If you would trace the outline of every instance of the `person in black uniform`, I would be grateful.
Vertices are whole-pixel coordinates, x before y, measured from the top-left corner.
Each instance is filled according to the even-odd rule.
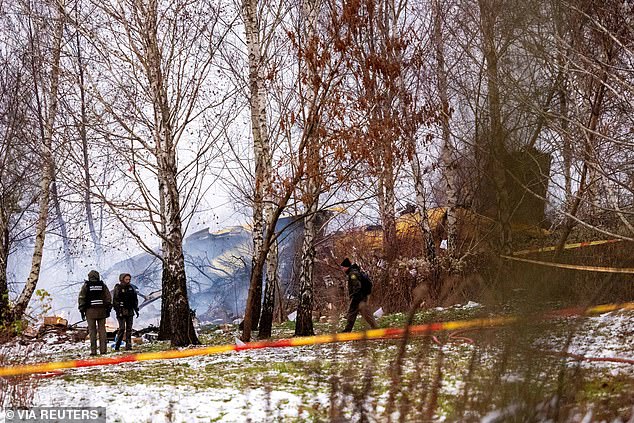
[[[345,258],[341,264],[342,270],[346,273],[348,280],[348,294],[350,298],[350,305],[347,314],[347,323],[343,332],[351,332],[359,312],[363,316],[367,323],[375,330],[378,326],[372,314],[369,310],[368,303],[368,298],[372,289],[372,283],[368,275],[363,272],[357,264],[352,264],[349,258]]]
[[[89,332],[91,348],[91,355],[96,355],[97,347],[97,333],[99,338],[99,349],[101,354],[107,353],[107,343],[105,323],[106,319],[110,314],[112,306],[112,298],[110,292],[104,282],[100,280],[100,276],[97,271],[91,270],[88,274],[88,279],[81,288],[78,299],[78,304],[82,319],[87,320]]]
[[[114,301],[114,306],[119,326],[115,347],[115,351],[119,351],[124,335],[126,344],[124,349],[130,350],[132,345],[131,342],[131,337],[134,315],[139,316],[138,299],[137,291],[135,286],[131,284],[131,274],[124,273],[119,276],[119,283],[115,286],[113,295]]]

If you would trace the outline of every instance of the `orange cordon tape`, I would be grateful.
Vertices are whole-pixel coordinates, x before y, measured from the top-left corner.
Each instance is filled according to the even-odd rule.
[[[620,239],[612,239],[610,240],[604,240],[585,242],[566,244],[564,245],[563,249],[572,249],[613,243],[620,242],[624,241]],[[534,249],[523,250],[512,252],[512,256],[525,255],[535,253],[554,251],[558,248],[555,246],[548,246],[550,247],[545,247]]]
[[[521,258],[509,256],[501,255],[501,257],[506,259],[511,260],[528,263],[541,265],[551,267],[562,268],[566,269],[587,271],[608,273],[634,274],[634,268],[621,268],[611,267],[589,266],[577,265],[561,263],[541,261]]]
[[[64,369],[109,365],[142,361],[182,358],[223,353],[231,351],[239,351],[266,348],[290,347],[331,343],[351,341],[402,338],[408,331],[404,328],[386,328],[370,330],[363,332],[342,333],[284,339],[272,341],[249,342],[242,345],[236,345],[232,344],[189,349],[142,353],[113,357],[45,363],[7,367],[0,367],[0,377],[13,376],[58,371]],[[503,316],[497,317],[476,319],[461,321],[440,322],[413,326],[409,328],[409,335],[423,335],[439,331],[474,329],[502,326],[518,322],[519,318],[515,316]],[[541,315],[540,319],[549,319],[564,317],[604,313],[619,310],[634,310],[634,302],[629,303],[600,305],[587,308],[572,308],[557,310]]]

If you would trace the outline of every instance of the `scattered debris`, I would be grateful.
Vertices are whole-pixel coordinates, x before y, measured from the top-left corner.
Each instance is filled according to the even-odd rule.
[[[146,342],[153,342],[158,340],[158,332],[154,333],[153,332],[149,332],[141,335],[141,339]]]
[[[46,316],[48,317],[44,317],[44,325],[67,327],[69,322],[65,319],[61,317],[57,316]]]

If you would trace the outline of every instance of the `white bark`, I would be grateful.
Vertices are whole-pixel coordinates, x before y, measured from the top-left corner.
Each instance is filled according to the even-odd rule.
[[[44,135],[42,141],[42,178],[39,187],[40,191],[38,201],[39,212],[36,227],[35,239],[30,272],[24,288],[15,304],[13,318],[17,320],[21,318],[36,288],[39,278],[41,268],[48,218],[51,185],[54,167],[52,151],[52,142],[55,129],[54,127],[58,109],[58,93],[60,74],[60,66],[61,46],[65,23],[65,3],[57,3],[57,21],[54,27],[52,49],[50,79],[50,87],[48,93],[47,115],[44,123]]]
[[[452,142],[449,122],[450,116],[447,82],[447,72],[445,66],[444,43],[442,28],[442,19],[443,13],[440,0],[432,0],[432,9],[434,25],[434,44],[436,52],[436,70],[437,88],[442,110],[441,117],[442,136],[443,142],[440,160],[443,167],[443,175],[445,182],[447,201],[447,218],[446,222],[447,242],[447,249],[450,256],[454,255],[456,247],[456,226],[457,220],[455,212],[457,204],[457,196],[456,185],[457,179],[454,158],[455,154]]]
[[[243,8],[247,48],[248,52],[251,125],[253,140],[255,164],[255,185],[253,203],[253,242],[252,273],[258,268],[257,263],[262,254],[268,255],[268,251],[263,251],[263,243],[264,231],[274,230],[275,222],[269,222],[272,215],[271,180],[271,159],[270,144],[267,124],[266,95],[263,72],[264,66],[264,59],[261,52],[260,28],[257,13],[257,0],[243,0]],[[257,284],[254,288],[252,303],[248,304],[252,311],[252,318],[251,327],[258,328],[261,310],[262,278],[258,277]],[[267,264],[267,280],[270,270]]]
[[[303,188],[305,201],[304,234],[301,252],[301,261],[299,291],[299,300],[295,332],[296,336],[306,336],[314,334],[312,322],[313,292],[313,280],[315,256],[315,239],[317,232],[316,218],[319,205],[321,161],[319,141],[317,130],[319,126],[320,117],[317,110],[317,89],[311,81],[316,80],[316,63],[307,62],[305,66],[307,67],[308,81],[303,105],[304,109],[305,131],[311,131],[303,136],[307,137],[307,154],[306,163],[307,179]],[[303,6],[303,11],[306,21],[305,39],[305,48],[312,42],[313,37],[317,36],[317,20],[319,1],[314,0],[306,2]]]

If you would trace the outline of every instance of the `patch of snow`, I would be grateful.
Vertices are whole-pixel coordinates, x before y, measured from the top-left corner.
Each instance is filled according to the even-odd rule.
[[[598,316],[585,317],[573,338],[567,352],[587,357],[602,358],[614,358],[634,360],[634,316],[630,313],[625,313],[616,311]],[[632,364],[606,361],[588,361],[584,360],[579,364],[587,368],[599,368],[608,370],[612,376],[623,373],[634,373]],[[565,336],[551,336],[542,340],[536,347],[553,351],[561,351],[565,342]],[[569,358],[570,363],[578,362],[573,358]]]
[[[512,404],[507,407],[501,410],[495,410],[490,412],[480,419],[480,423],[490,423],[501,422],[505,421],[515,413],[520,407],[518,404]]]
[[[139,384],[130,386],[124,384],[114,387],[95,386],[83,383],[70,385],[58,380],[39,389],[36,395],[36,405],[63,407],[77,406],[106,407],[108,422],[163,422],[176,421],[199,422],[217,421],[221,422],[250,421],[267,421],[267,411],[284,419],[294,418],[303,419],[310,417],[306,411],[300,411],[305,401],[296,395],[281,391],[267,392],[261,388],[245,391],[229,388],[196,390],[190,387],[172,386],[168,389],[159,386]],[[328,395],[318,394],[314,398],[319,404],[328,404]]]
[[[507,383],[511,383],[522,382],[525,380],[523,376],[516,374],[506,374],[501,377],[501,378],[503,382]]]

